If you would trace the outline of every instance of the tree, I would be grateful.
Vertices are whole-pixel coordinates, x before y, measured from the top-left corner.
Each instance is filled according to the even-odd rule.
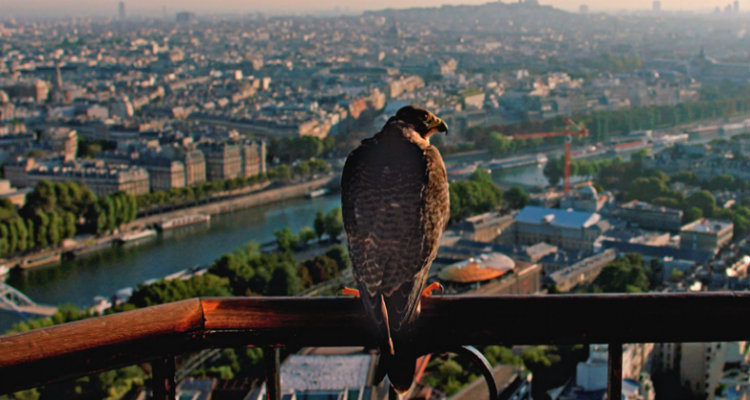
[[[330,246],[324,255],[332,259],[337,263],[338,267],[338,271],[342,271],[351,267],[351,263],[346,246],[339,244],[335,244]]]
[[[64,230],[63,228],[64,235],[63,233],[63,238],[71,238],[75,236],[76,232],[76,226],[75,215],[71,212],[66,212],[63,217],[63,222]]]
[[[643,201],[649,202],[653,199],[661,196],[669,191],[669,190],[664,181],[656,177],[643,177],[633,180],[629,187],[628,194],[629,197]]]
[[[701,209],[703,216],[707,217],[711,217],[716,207],[716,202],[714,197],[709,191],[705,190],[701,190],[692,194],[687,198],[685,203],[687,208],[694,207]]]
[[[317,234],[318,241],[322,241],[322,237],[325,233],[326,229],[326,223],[325,214],[319,210],[316,215],[314,222],[314,229],[316,236]]]
[[[279,230],[275,230],[274,233],[279,250],[284,252],[293,250],[295,246],[299,243],[299,238],[293,233],[289,227],[285,227],[284,229]]]
[[[333,241],[337,240],[338,236],[342,233],[344,228],[343,224],[343,220],[341,207],[335,207],[326,215],[325,222],[325,231],[329,238]]]
[[[619,258],[609,263],[594,281],[593,284],[594,291],[623,293],[642,292],[648,291],[650,284],[647,270],[643,264],[642,257],[640,254],[627,254],[625,257]]]
[[[296,268],[290,265],[282,265],[275,268],[271,274],[271,278],[268,283],[268,287],[267,294],[273,296],[291,296],[297,294],[301,288],[300,280],[297,274]]]
[[[521,187],[516,184],[504,193],[503,197],[507,204],[509,208],[514,209],[520,209],[524,207],[529,203],[530,197],[528,193]]]
[[[710,180],[708,184],[709,189],[714,190],[730,190],[734,187],[735,183],[734,177],[725,173],[723,174],[714,175]]]
[[[702,218],[703,214],[701,209],[697,207],[689,207],[684,211],[683,215],[683,219],[682,220],[683,224],[686,224]]]
[[[312,241],[316,239],[317,237],[316,233],[309,227],[306,226],[301,229],[298,234],[299,238],[299,239],[302,243],[307,244]]]
[[[545,177],[548,181],[550,185],[554,186],[558,185],[561,181],[563,177],[564,165],[564,160],[561,156],[560,158],[549,158],[543,169],[543,173]]]
[[[300,265],[307,270],[314,285],[315,284],[335,278],[338,274],[338,265],[336,261],[326,256],[317,256],[313,258],[305,261]]]
[[[21,214],[27,217],[30,217],[34,215],[36,211],[41,211],[48,212],[54,209],[56,205],[56,196],[55,187],[49,180],[42,180],[35,186],[34,190],[27,195],[25,206],[21,210]]]
[[[489,135],[489,141],[488,145],[490,154],[494,156],[505,154],[511,151],[515,148],[515,143],[510,139],[504,135],[498,132],[491,132]]]

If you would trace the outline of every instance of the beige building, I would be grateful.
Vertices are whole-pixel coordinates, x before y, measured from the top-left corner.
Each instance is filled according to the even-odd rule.
[[[724,221],[702,218],[682,227],[680,231],[680,247],[682,250],[703,251],[716,253],[722,247],[729,243],[733,236],[733,223]]]
[[[224,144],[213,144],[202,147],[204,153],[206,168],[206,176],[208,181],[235,178],[242,174],[242,156],[240,146]]]
[[[513,217],[509,215],[502,215],[497,212],[489,212],[464,219],[458,224],[458,228],[461,232],[462,237],[469,240],[484,242],[492,242],[513,224]]]
[[[247,177],[257,175],[266,172],[266,147],[265,142],[261,141],[243,145],[242,148],[242,170],[243,176]]]
[[[616,216],[638,226],[643,228],[669,231],[675,232],[680,231],[683,213],[682,211],[661,206],[656,206],[649,203],[634,200],[617,206]]]
[[[184,156],[182,157],[185,173],[185,186],[192,186],[206,181],[206,164],[204,154],[199,150],[190,150],[185,152]]]
[[[76,156],[78,143],[76,130],[63,127],[56,127],[45,130],[41,135],[40,139],[54,152],[62,154],[65,160],[68,161],[74,160]]]
[[[715,398],[715,391],[721,378],[725,361],[726,347],[726,343],[711,342],[709,343],[682,343],[680,357],[680,379],[682,386],[688,389],[695,395],[711,400]]]
[[[174,188],[184,187],[186,184],[185,166],[182,162],[165,159],[151,159],[143,162],[143,167],[147,169],[150,179],[150,185],[151,191],[165,191]]]
[[[47,180],[52,182],[71,181],[84,184],[98,196],[103,196],[118,191],[122,191],[135,195],[149,193],[149,173],[144,168],[131,166],[104,166],[102,162],[81,164],[75,163],[54,163],[46,164],[38,163],[32,158],[25,158],[21,157],[16,160],[7,164],[4,169],[6,177],[13,185],[20,187],[34,187],[42,180]]]
[[[10,181],[7,179],[0,179],[0,198],[5,198],[11,201],[16,207],[20,208],[25,204],[26,196],[31,189],[22,189],[20,190],[12,187]]]

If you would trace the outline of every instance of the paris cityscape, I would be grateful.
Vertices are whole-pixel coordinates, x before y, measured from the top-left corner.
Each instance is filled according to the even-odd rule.
[[[142,6],[123,1],[98,4],[95,13],[24,11],[17,1],[0,18],[0,280],[0,349],[20,333],[200,297],[343,297],[342,289],[356,286],[344,231],[340,182],[347,155],[365,139],[377,133],[398,110],[411,104],[426,108],[445,121],[450,133],[430,137],[445,162],[450,193],[450,220],[426,280],[443,286],[439,296],[561,296],[569,294],[750,292],[750,4],[734,0],[685,9],[657,0],[642,9],[602,10],[600,3],[561,8],[552,1],[521,0],[390,8],[333,7],[316,11],[267,12],[247,6],[240,12],[209,12],[177,3]],[[622,343],[621,390],[623,399],[750,399],[750,352],[747,341],[716,342]],[[475,346],[488,361],[502,399],[605,399],[608,386],[608,347],[607,343],[515,345]],[[362,347],[288,347],[280,350],[280,399],[386,399],[388,386],[376,379],[378,353]],[[265,399],[270,390],[264,380],[268,347],[211,348],[174,356],[174,399]],[[159,399],[151,385],[159,374],[146,361],[7,393],[11,375],[0,379],[0,399]],[[454,354],[433,354],[423,360],[408,398],[466,400],[488,397],[482,373]]]

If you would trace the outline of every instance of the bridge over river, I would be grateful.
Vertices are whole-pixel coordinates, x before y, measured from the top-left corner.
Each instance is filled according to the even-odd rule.
[[[0,283],[0,310],[5,310],[27,315],[50,316],[54,314],[57,310],[57,308],[52,306],[42,305],[36,303],[23,293],[12,287],[4,283]]]

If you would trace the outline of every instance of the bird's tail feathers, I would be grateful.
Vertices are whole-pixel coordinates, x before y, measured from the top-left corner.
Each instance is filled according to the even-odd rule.
[[[384,297],[381,293],[380,300],[381,298],[381,304],[380,309],[383,319],[385,323],[386,336],[387,340],[387,348],[392,356],[395,352],[392,335],[391,334],[388,312]]]

